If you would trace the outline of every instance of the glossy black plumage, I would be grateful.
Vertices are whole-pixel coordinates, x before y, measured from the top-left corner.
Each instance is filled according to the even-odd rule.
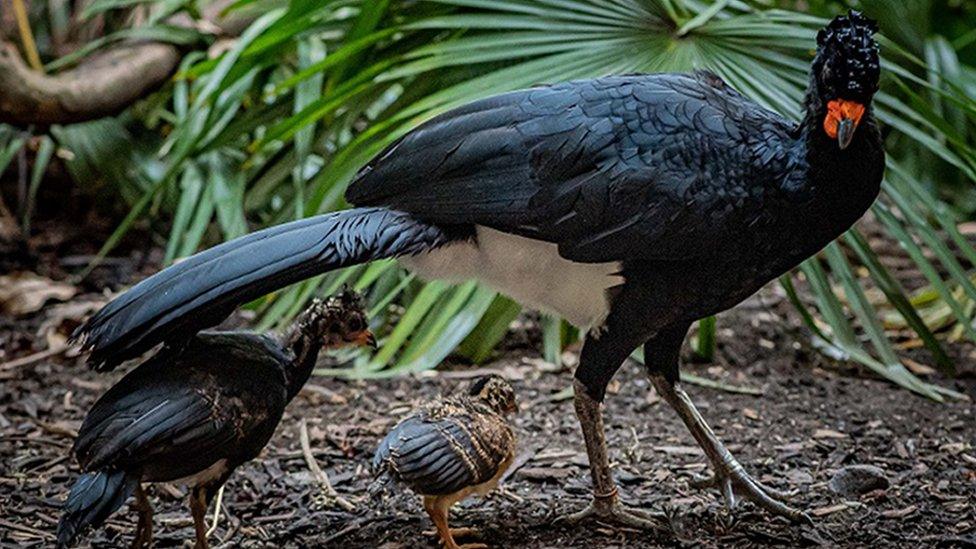
[[[64,505],[63,514],[58,526],[56,541],[57,548],[67,547],[83,529],[90,525],[101,524],[118,509],[134,492],[140,481],[138,475],[116,470],[85,473],[73,484]]]
[[[560,255],[575,261],[594,262],[642,259],[685,259],[714,253],[731,231],[753,230],[764,208],[790,198],[782,177],[800,164],[800,150],[792,150],[791,125],[727,87],[716,76],[702,72],[691,75],[671,74],[637,75],[570,82],[493,97],[440,116],[413,131],[370,163],[348,190],[347,197],[353,204],[390,207],[436,223],[464,223],[481,225],[559,244]]]
[[[272,437],[286,406],[310,376],[321,347],[366,343],[371,337],[366,326],[362,300],[350,293],[325,302],[315,301],[298,320],[290,335],[282,340],[250,332],[201,332],[178,349],[165,349],[137,367],[101,396],[86,417],[71,451],[85,473],[71,490],[59,528],[59,545],[68,546],[84,526],[97,526],[119,507],[141,482],[183,481],[195,489],[204,489],[208,500],[238,466],[256,457]]]
[[[205,333],[195,336],[181,352],[154,357],[133,370],[101,397],[86,417],[72,450],[82,470],[88,472],[78,484],[90,475],[121,474],[128,477],[130,489],[119,497],[87,497],[93,502],[86,506],[75,505],[72,499],[79,488],[72,488],[59,529],[60,546],[68,546],[84,525],[96,526],[122,505],[138,482],[169,482],[193,476],[225,459],[225,464],[210,481],[220,485],[238,465],[256,457],[275,431],[288,399],[285,372],[290,362],[287,352],[271,339],[248,333]],[[86,511],[96,505],[103,506],[99,514]]]
[[[601,78],[532,89],[483,100],[431,120],[401,140],[367,166],[348,190],[349,201],[374,208],[330,214],[268,229],[210,249],[151,277],[108,305],[79,330],[95,366],[111,366],[162,341],[177,341],[224,318],[234,306],[273,289],[338,266],[433,248],[453,238],[469,238],[471,226],[482,225],[558,244],[561,255],[576,262],[623,260],[634,273],[659,272],[655,300],[669,302],[675,316],[693,319],[731,306],[826,244],[853,223],[876,196],[884,162],[873,122],[868,121],[847,155],[824,151],[825,171],[810,166],[811,148],[820,139],[745,98],[707,72],[690,75],[664,74]],[[339,236],[349,247],[322,260],[322,248],[332,251]],[[874,184],[846,185],[855,172]],[[676,295],[695,296],[688,305],[673,302]],[[683,281],[676,286],[672,278],[676,272]]]
[[[194,474],[220,459],[243,462],[253,458],[269,439],[283,411],[287,398],[286,370],[294,359],[278,342],[267,336],[244,332],[203,332],[192,339],[185,349],[174,355],[166,354],[150,359],[132,371],[101,397],[86,417],[72,450],[85,470],[116,468],[141,470],[147,481],[170,481]]]

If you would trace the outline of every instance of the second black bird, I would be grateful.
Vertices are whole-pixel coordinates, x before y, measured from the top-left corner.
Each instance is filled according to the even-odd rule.
[[[133,547],[146,547],[152,540],[152,508],[141,486],[144,482],[181,482],[191,487],[189,502],[195,524],[197,549],[207,547],[204,513],[212,498],[238,466],[256,457],[273,435],[287,405],[309,378],[321,349],[356,344],[373,344],[361,296],[348,291],[325,302],[316,300],[296,322],[290,334],[281,341],[262,334],[246,332],[202,332],[180,350],[165,349],[133,370],[98,400],[85,419],[72,450],[84,472],[70,490],[58,528],[57,547],[68,547],[85,528],[99,526],[133,494],[140,519]]]

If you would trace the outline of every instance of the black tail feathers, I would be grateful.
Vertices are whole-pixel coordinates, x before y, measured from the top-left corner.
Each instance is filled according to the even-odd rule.
[[[134,492],[139,482],[138,478],[121,471],[108,472],[100,471],[83,474],[73,485],[63,507],[63,512],[58,525],[56,548],[62,549],[71,545],[79,534],[87,528],[99,526],[120,507]]]
[[[440,246],[457,238],[451,229],[425,223],[405,213],[381,208],[358,208],[313,217],[261,230],[206,250],[168,268],[141,282],[108,304],[75,332],[74,336],[91,353],[89,364],[96,369],[110,369],[122,361],[136,357],[162,342],[177,343],[191,337],[200,330],[218,324],[238,306],[277,289],[328,271],[373,260],[414,254]]]

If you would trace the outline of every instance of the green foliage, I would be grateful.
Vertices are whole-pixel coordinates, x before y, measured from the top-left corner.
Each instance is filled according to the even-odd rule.
[[[76,154],[68,168],[82,180],[99,174],[134,205],[103,250],[104,256],[133,225],[149,215],[172,221],[165,255],[168,262],[246,230],[347,206],[341,197],[347,183],[367,160],[422,121],[448,109],[486,95],[543,83],[615,73],[682,71],[706,67],[761,104],[798,120],[817,28],[843,6],[833,1],[812,2],[813,15],[789,11],[791,1],[774,8],[739,1],[653,0],[435,0],[414,2],[336,0],[262,3],[262,15],[218,58],[188,54],[172,86],[132,112],[147,126],[133,143],[106,155],[73,134],[83,128],[64,128],[52,132],[60,145]],[[934,332],[954,323],[963,337],[976,341],[972,321],[976,292],[967,269],[976,262],[976,253],[955,226],[976,207],[972,186],[976,178],[976,73],[971,56],[976,34],[939,35],[932,14],[946,4],[933,1],[918,7],[909,27],[896,14],[905,10],[894,0],[864,0],[865,11],[882,20],[885,78],[875,108],[886,129],[890,162],[884,193],[872,213],[892,238],[897,239],[930,283],[933,298],[921,304],[889,273],[864,236],[853,231],[825,251],[826,265],[816,257],[781,281],[822,348],[835,356],[855,360],[898,385],[937,400],[951,392],[917,379],[903,365],[887,327],[912,330],[945,374],[953,369]],[[388,261],[318,277],[252,303],[264,327],[283,323],[312,296],[349,281],[368,289],[382,346],[373,359],[360,358],[351,374],[369,376],[431,368],[455,350],[477,363],[487,359],[520,311],[514,302],[471,284],[421,283]],[[579,336],[559,320],[543,320],[545,358],[558,362],[562,347]],[[715,346],[715,324],[708,319],[700,328],[695,351],[708,358]],[[123,8],[135,0],[102,0],[89,5],[90,12]],[[813,301],[804,301],[794,287],[799,280],[809,289]],[[198,39],[188,35],[162,38],[186,44]],[[120,157],[140,167],[120,173]],[[156,154],[143,154],[147,142]]]

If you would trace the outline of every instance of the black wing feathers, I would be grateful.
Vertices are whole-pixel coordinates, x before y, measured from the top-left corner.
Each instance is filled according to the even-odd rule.
[[[700,73],[692,75],[665,74],[612,77],[572,82],[508,94],[442,115],[424,124],[371,163],[350,187],[346,198],[359,205],[391,207],[435,223],[478,224],[559,244],[561,255],[575,261],[598,262],[643,257],[651,259],[678,259],[710,253],[726,236],[749,225],[764,204],[762,197],[782,181],[791,141],[787,122],[728,88],[715,75]]]
[[[476,465],[468,455],[473,444],[469,433],[453,420],[428,421],[420,417],[411,417],[398,424],[380,444],[373,461],[374,469],[381,470],[386,467],[389,473],[418,493],[429,495],[449,494],[483,481]]]
[[[765,196],[789,187],[799,141],[792,137],[790,124],[726,87],[714,74],[698,73],[619,76],[577,81],[510,93],[478,101],[432,119],[398,141],[366,166],[346,192],[349,201],[364,208],[324,215],[263,230],[210,249],[150,277],[110,303],[75,333],[91,353],[89,363],[97,369],[109,369],[164,342],[177,346],[199,330],[218,324],[237,306],[292,283],[348,265],[424,251],[470,235],[475,224],[558,244],[561,255],[577,262],[702,258],[727,245],[731,235],[755,228],[765,212],[777,209]]]
[[[158,386],[160,387],[137,390],[133,395],[139,402],[98,401],[100,405],[111,409],[107,412],[98,410],[101,421],[85,421],[75,444],[75,452],[81,465],[87,470],[95,470],[107,467],[129,468],[152,459],[155,455],[171,453],[173,459],[179,459],[179,453],[189,457],[216,448],[233,432],[226,423],[213,420],[210,402],[196,392],[176,387]],[[186,433],[196,433],[193,438],[186,437]]]
[[[144,466],[162,467],[176,474],[186,470],[193,472],[194,465],[210,465],[220,457],[245,457],[260,450],[274,431],[287,401],[283,369],[290,358],[271,338],[249,333],[204,332],[194,337],[180,352],[160,353],[131,371],[99,398],[86,417],[76,439],[73,451],[84,469],[121,468],[139,471]]]

